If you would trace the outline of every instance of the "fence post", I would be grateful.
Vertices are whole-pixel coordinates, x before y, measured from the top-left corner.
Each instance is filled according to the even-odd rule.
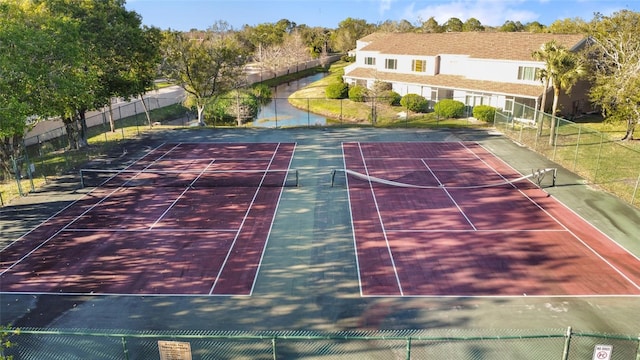
[[[35,187],[33,179],[33,170],[35,170],[35,165],[34,167],[30,160],[26,143],[23,138],[22,145],[24,149],[24,156],[27,173],[30,183],[31,192],[35,192]]]
[[[126,341],[126,337],[124,336],[120,339],[122,339],[122,343],[123,349],[124,358],[127,360],[129,359],[128,354],[128,350]]]
[[[277,106],[277,102],[278,98],[275,98],[274,101],[274,107],[275,125],[276,130],[278,127],[278,123]]]
[[[581,132],[582,126],[579,126],[578,129],[578,134],[576,143],[576,147],[574,159],[573,169],[574,173],[577,165],[577,161],[579,149],[579,147],[581,136]]]
[[[596,168],[594,174],[594,176],[592,180],[593,183],[596,183],[600,165],[601,156],[604,139],[604,133],[601,133],[601,138],[600,143],[597,160],[596,164]]]
[[[639,173],[635,186],[634,190],[632,194],[631,201],[631,205],[634,205],[634,201],[638,191],[640,184],[640,173]],[[640,352],[639,355],[640,357]],[[638,359],[640,360],[640,358]]]
[[[272,350],[273,360],[277,360],[276,340],[276,337],[273,337],[272,340]]]
[[[11,159],[14,170],[14,174],[17,184],[18,192],[20,196],[24,196],[24,194],[21,183],[21,175],[19,171],[15,157],[11,156]]]
[[[410,336],[407,340],[406,355],[406,360],[410,360],[411,358],[411,338]]]
[[[560,118],[556,118],[555,121],[555,132],[553,138],[553,156],[551,160],[554,161],[555,161],[558,145],[558,136],[560,123],[561,119]]]
[[[568,359],[570,343],[572,332],[571,326],[570,325],[567,329],[565,342],[563,352],[562,360],[566,360]]]

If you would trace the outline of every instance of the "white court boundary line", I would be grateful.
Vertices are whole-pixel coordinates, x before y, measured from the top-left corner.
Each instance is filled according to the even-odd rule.
[[[194,233],[210,232],[214,233],[219,232],[236,232],[238,229],[193,229],[171,228],[155,228],[151,229],[148,227],[141,227],[137,229],[133,228],[68,228],[63,230],[62,232],[76,232],[81,233],[90,232],[113,233],[125,233],[129,232],[136,233],[154,233],[171,232]]]
[[[271,159],[268,164],[267,169],[265,169],[263,176],[244,215],[240,225],[226,255],[214,280],[207,295],[213,295],[213,293],[222,273],[224,270],[233,251],[251,210],[259,193],[262,188],[262,183],[267,174],[269,169],[271,166],[282,143],[278,143],[276,148],[273,152]],[[256,276],[260,269],[258,264]],[[255,277],[251,288],[255,285]],[[230,295],[236,295],[234,294],[227,294]],[[286,182],[286,176],[284,180]],[[264,247],[263,249],[263,255],[264,253]],[[266,240],[265,245],[266,247]],[[273,218],[272,221],[273,224]]]
[[[404,296],[402,285],[400,280],[394,257],[389,241],[385,225],[383,221],[375,191],[371,181],[369,181],[369,187],[374,203],[377,217],[381,226],[388,253],[390,258],[393,269],[394,275],[396,280],[396,284],[400,293],[400,296]],[[365,169],[366,174],[369,175],[369,171],[363,151],[361,142],[357,142],[358,150],[359,150],[362,163]]]
[[[117,192],[121,188],[117,188],[107,194],[98,201],[76,217],[45,240],[11,265],[4,270],[0,272],[0,276],[5,274],[8,271],[12,269],[20,263],[29,257],[36,251],[41,248],[67,228],[73,224],[77,221],[82,217],[109,198],[113,193]],[[85,197],[96,189],[85,195],[79,199],[73,202],[66,207],[55,214],[46,221],[51,219],[59,214],[66,209],[75,204],[81,199]],[[16,242],[23,238],[36,229],[44,224],[44,222],[37,227],[33,229],[26,234],[20,237]],[[153,152],[165,144],[164,143],[156,147]],[[126,167],[128,168],[132,166],[137,163],[137,161]],[[159,159],[163,157],[161,156]],[[15,242],[11,243],[14,244]]]
[[[43,242],[5,270],[0,273],[2,275],[23,261],[40,248],[63,232],[73,232],[84,233],[88,232],[131,233],[141,233],[184,232],[201,233],[232,232],[236,234],[224,263],[226,263],[258,194],[263,187],[259,185],[246,212],[239,228],[231,229],[181,229],[163,228],[143,227],[139,229],[71,228],[70,226],[96,207],[105,201],[114,193],[124,187],[119,187],[105,195],[97,202],[72,220]],[[269,161],[267,169],[248,170],[254,172],[264,172],[261,183],[269,172],[270,167],[275,158],[282,143],[278,143],[270,159],[262,158],[227,158],[217,159],[223,162],[227,160],[238,161]],[[57,212],[1,250],[9,247],[61,213],[92,193],[100,187],[96,187]],[[268,237],[272,230],[276,212],[284,189],[281,187],[276,207],[272,215],[272,219],[254,278],[249,296],[252,294],[264,255],[268,240]],[[147,293],[121,293],[110,293],[91,293],[91,295],[143,296],[204,296],[204,292],[193,294],[173,294],[163,293],[159,294]],[[135,172],[142,174],[150,167],[162,160],[187,160],[191,161],[195,159],[174,159],[166,157],[171,151],[186,143],[177,143],[160,157],[152,161],[143,169]],[[126,170],[141,162],[151,153],[168,144],[162,143],[122,170]],[[169,206],[154,224],[154,226],[191,187],[187,186],[186,190]],[[12,291],[0,293],[23,294],[51,294],[54,292],[18,292]],[[67,295],[76,296],[86,294],[81,292],[73,293],[55,292],[56,295]],[[210,296],[248,296],[241,294],[210,294]],[[197,144],[215,144],[236,145],[236,143],[193,143]],[[201,173],[205,173],[215,159],[205,159],[212,161]],[[293,152],[289,159],[289,167],[284,170],[289,170],[293,157]],[[216,283],[224,267],[223,264],[216,279]],[[283,185],[288,180],[286,175],[283,179]],[[134,175],[128,182],[135,179]],[[295,152],[296,143],[293,143]],[[115,177],[118,172],[114,172]]]
[[[257,267],[252,286],[248,295],[252,297],[255,286],[257,282],[257,278],[260,272],[269,240],[280,204],[284,190],[284,187],[281,187],[277,202],[273,212],[272,217],[261,254]],[[297,149],[297,143],[293,143],[294,147],[291,154],[288,166],[290,170],[292,164],[295,153]],[[287,180],[287,175],[283,180],[285,184]]]
[[[592,253],[617,273],[631,285],[640,290],[640,285],[637,284],[624,273],[569,229],[560,221],[549,213],[520,189],[512,183],[524,180],[536,175],[536,173],[529,175],[523,176],[514,180],[508,180],[493,167],[490,165],[476,153],[469,149],[463,141],[457,141],[477,159],[484,163],[488,168],[492,170],[506,181],[504,184],[508,184],[514,187],[528,200],[547,215],[551,219],[560,225],[565,230],[517,230],[510,229],[500,230],[480,230],[480,232],[509,232],[513,231],[520,232],[567,232],[578,241]],[[462,296],[470,298],[501,298],[538,297],[542,298],[565,297],[571,298],[598,297],[619,297],[626,298],[630,297],[634,298],[640,296],[631,294],[617,294],[599,295],[589,294],[567,295],[562,294],[558,295],[484,295]],[[428,298],[458,298],[463,295],[383,295],[379,294],[369,295],[364,295],[362,291],[362,286],[359,262],[356,249],[356,262],[360,287],[360,295],[363,297],[387,297],[392,298],[401,296],[405,297]],[[559,204],[573,213],[623,250],[640,261],[640,258],[609,237],[588,221],[561,202],[556,199]],[[387,247],[389,247],[387,232],[449,232],[453,233],[460,232],[475,232],[479,230],[431,230],[427,231],[413,230],[401,230],[387,229],[382,226]],[[368,171],[365,164],[366,174],[363,174],[347,169],[345,162],[344,169],[345,174],[350,174],[369,182],[371,187],[371,182],[368,178],[379,180],[384,183],[386,182],[393,186],[396,182],[377,178],[369,176]],[[492,156],[517,173],[521,173],[508,164],[502,159],[494,154],[481,144],[477,142],[473,142]],[[425,188],[432,189],[443,188],[443,186],[432,186],[424,187],[417,185],[398,183],[397,184],[410,188]],[[377,213],[379,218],[381,217],[375,194],[372,189]],[[544,169],[545,171],[556,170],[552,168]],[[348,177],[346,177],[347,185],[347,189],[349,188]],[[353,230],[354,244],[356,243],[355,234]],[[422,158],[410,158],[413,159],[425,160]],[[385,160],[388,158],[375,158]],[[349,195],[349,202],[351,205],[351,200]],[[398,275],[394,264],[394,270]],[[440,182],[434,174],[435,179]],[[360,148],[361,143],[357,142]],[[363,154],[363,163],[365,163],[364,158]]]
[[[518,189],[519,191],[533,203],[568,232],[580,243],[601,260],[630,284],[639,290],[640,290],[640,285],[631,280],[628,275],[614,265],[598,252],[589,245],[581,238],[567,227],[565,224],[550,214],[536,202],[523,192],[522,190]],[[571,209],[557,199],[553,199],[566,210],[568,210],[587,224],[593,229],[617,246],[622,250],[630,255],[640,262],[640,258],[622,246],[595,226]],[[479,143],[478,145],[505,165],[517,172],[517,170],[483,146]]]

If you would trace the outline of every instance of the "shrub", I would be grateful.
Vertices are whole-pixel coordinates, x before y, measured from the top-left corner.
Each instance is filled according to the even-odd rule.
[[[203,120],[206,125],[214,126],[231,125],[235,124],[235,119],[228,112],[228,108],[231,107],[231,98],[225,98],[218,98],[209,102],[205,108],[203,115]]]
[[[368,89],[365,87],[360,85],[356,85],[356,86],[351,87],[348,92],[348,96],[351,101],[358,102],[365,102],[368,94]]]
[[[350,56],[346,54],[341,56],[341,60],[345,62],[354,62],[355,60],[355,56]]]
[[[398,93],[394,91],[388,90],[389,91],[384,91],[379,94],[378,98],[381,103],[384,103],[391,106],[399,106],[402,98]]]
[[[407,94],[401,98],[400,103],[403,107],[410,111],[416,112],[423,113],[428,111],[428,101],[424,97],[417,94]]]
[[[451,99],[444,99],[435,104],[434,109],[435,113],[440,116],[448,118],[458,118],[464,116],[465,104],[459,101]]]
[[[325,94],[328,99],[343,99],[347,97],[348,93],[348,85],[345,83],[339,82],[337,83],[330,84],[326,87]]]
[[[496,108],[493,107],[488,105],[478,105],[473,108],[473,117],[477,119],[482,121],[489,122],[493,121],[495,116]]]
[[[267,104],[271,101],[272,93],[272,91],[270,87],[264,84],[255,84],[250,90],[250,91],[262,105]]]

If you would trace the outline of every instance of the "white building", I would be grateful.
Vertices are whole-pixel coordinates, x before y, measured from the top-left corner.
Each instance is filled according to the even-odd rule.
[[[532,59],[532,52],[539,49],[543,44],[553,40],[575,52],[582,47],[586,39],[583,35],[579,35],[491,32],[464,32],[459,33],[375,33],[358,40],[355,51],[356,61],[345,68],[344,81],[351,85],[357,84],[371,88],[375,81],[391,83],[393,90],[401,95],[411,93],[418,94],[433,102],[443,99],[456,99],[470,106],[484,104],[511,111],[515,102],[539,108],[543,90],[542,82],[536,78],[537,72],[545,67],[545,63]],[[564,114],[574,114],[591,110],[586,93],[586,86],[582,83],[576,85],[569,96],[563,95],[560,102],[560,111]],[[550,85],[545,108],[551,108],[553,93]]]

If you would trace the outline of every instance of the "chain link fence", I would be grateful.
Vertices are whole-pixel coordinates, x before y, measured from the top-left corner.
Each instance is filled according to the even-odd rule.
[[[0,195],[2,202],[13,197],[20,196],[32,191],[39,185],[48,182],[48,178],[60,176],[82,163],[104,156],[118,148],[119,144],[125,140],[139,138],[142,133],[155,126],[169,122],[173,125],[187,126],[193,117],[185,108],[178,104],[180,99],[173,97],[164,98],[160,97],[144,99],[152,120],[150,125],[140,99],[120,103],[116,106],[87,114],[86,120],[88,145],[79,150],[74,150],[66,127],[59,121],[50,121],[45,124],[45,128],[33,133],[25,138],[22,143],[21,157],[11,157],[12,173],[12,178],[5,178],[4,183],[16,185],[5,189],[6,193]],[[113,117],[113,131],[109,120],[109,117]],[[75,128],[80,128],[78,123]]]
[[[107,331],[101,332],[82,330],[74,331],[30,328],[18,330],[3,330],[6,338],[13,345],[3,350],[5,356],[13,356],[15,360],[80,359],[173,359],[177,360],[196,359],[324,359],[463,359],[467,360],[498,359],[510,360],[517,359],[528,360],[552,359],[571,360],[588,359],[637,360],[640,340],[637,336],[578,332],[571,329],[529,330],[484,330],[480,329],[379,331],[356,331],[332,333],[321,333],[309,331],[269,331],[263,332],[215,331],[127,332]]]
[[[571,171],[583,177],[590,183],[596,185],[629,203],[636,206],[640,204],[640,152],[613,139],[608,134],[590,129],[585,126],[570,121],[537,111],[533,108],[520,104],[515,104],[513,112],[509,113],[497,111],[495,117],[494,126],[508,137],[530,148]],[[552,137],[552,124],[555,130]]]

